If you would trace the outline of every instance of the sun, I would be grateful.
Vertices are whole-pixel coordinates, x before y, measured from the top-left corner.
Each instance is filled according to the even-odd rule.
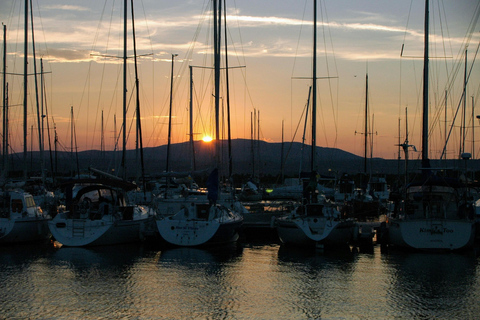
[[[207,142],[207,143],[212,141],[213,140],[212,137],[208,136],[204,136],[202,140],[205,142]]]

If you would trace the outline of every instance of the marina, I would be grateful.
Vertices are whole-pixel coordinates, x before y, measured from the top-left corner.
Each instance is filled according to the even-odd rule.
[[[267,0],[239,8],[235,2],[220,0],[173,4],[161,1],[143,0],[67,5],[57,0],[42,4],[12,0],[1,4],[0,17],[3,26],[2,121],[0,164],[0,319],[476,319],[480,313],[480,165],[474,131],[480,118],[474,108],[480,94],[476,57],[480,49],[480,3],[438,4],[438,0],[374,5],[363,0],[354,3],[305,0],[303,5]]]

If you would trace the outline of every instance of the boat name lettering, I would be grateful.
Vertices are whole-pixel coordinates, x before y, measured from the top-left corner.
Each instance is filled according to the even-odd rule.
[[[424,233],[439,234],[449,233],[453,233],[454,231],[455,230],[446,228],[438,227],[433,227],[431,228],[420,228],[420,233]]]

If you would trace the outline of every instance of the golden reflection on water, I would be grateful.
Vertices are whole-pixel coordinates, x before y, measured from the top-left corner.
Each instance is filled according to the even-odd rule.
[[[137,245],[114,246],[93,248],[59,248],[52,245],[42,246],[0,247],[0,318],[107,319],[123,318],[128,319],[243,319],[370,318],[455,318],[459,316],[473,318],[480,313],[480,295],[479,258],[472,254],[434,254],[380,253],[380,248],[375,247],[372,253],[326,252],[305,251],[267,243],[208,249],[182,248],[164,250]]]

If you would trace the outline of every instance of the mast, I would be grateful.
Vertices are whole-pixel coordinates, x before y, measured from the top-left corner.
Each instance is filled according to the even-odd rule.
[[[9,144],[9,140],[8,138],[9,134],[8,125],[9,127],[8,120],[9,115],[8,106],[9,102],[8,93],[8,84],[7,82],[5,89],[6,93],[5,106],[5,126],[4,130],[5,134],[4,139],[4,146],[5,150],[4,157],[4,167],[5,177],[7,177],[8,168],[8,164]]]
[[[170,91],[170,95],[169,112],[168,133],[167,153],[166,166],[166,173],[170,172],[169,171],[169,164],[171,140],[172,120],[172,112],[173,92],[173,87],[174,67],[174,58],[178,55],[176,54],[171,54],[171,70]]]
[[[6,71],[6,55],[7,51],[6,46],[6,34],[7,30],[6,25],[3,25],[3,84],[2,88],[3,94],[3,118],[2,116],[3,122],[3,133],[2,146],[3,150],[2,154],[4,158],[3,159],[3,168],[5,173],[7,172],[8,154],[7,131],[7,94]]]
[[[448,94],[447,95],[447,90],[445,90],[445,103],[444,120],[444,133],[445,149],[446,151],[447,143],[447,112],[448,102],[447,98]],[[447,159],[446,154],[446,152],[444,152],[444,156],[442,157],[446,160]]]
[[[231,133],[230,110],[230,106],[229,83],[229,71],[228,67],[227,36],[227,27],[226,4],[226,0],[224,0],[224,22],[225,44],[225,59],[226,81],[226,89],[227,111],[227,128],[228,146],[229,174],[230,179],[232,175],[232,154],[231,137]]]
[[[255,163],[254,146],[254,123],[253,114],[251,111],[251,147],[252,165],[252,179],[255,175]]]
[[[32,49],[33,59],[34,75],[35,93],[35,97],[37,113],[37,118],[39,149],[40,158],[42,183],[45,183],[44,170],[44,165],[43,144],[43,135],[41,122],[44,122],[40,119],[43,115],[43,108],[41,115],[40,109],[38,88],[37,73],[36,52],[34,35],[33,10],[30,13],[32,32]],[[42,92],[42,109],[43,107],[43,90]],[[30,4],[32,4],[32,0],[30,0]],[[41,75],[43,79],[43,72]],[[43,71],[43,65],[42,67],[42,73]],[[33,140],[33,134],[32,136],[32,142]],[[33,152],[33,149],[30,151]]]
[[[24,28],[24,77],[23,81],[24,85],[23,106],[23,130],[24,150],[23,161],[24,159],[23,176],[24,180],[28,179],[27,178],[27,91],[28,79],[27,81],[28,73],[27,69],[28,65],[28,6],[28,0],[25,0],[25,5]]]
[[[134,54],[135,83],[136,93],[136,109],[137,127],[136,131],[137,137],[137,144],[139,144],[140,157],[141,167],[141,172],[143,187],[144,197],[146,201],[146,186],[144,166],[143,145],[142,131],[141,124],[140,102],[139,93],[139,86],[138,67],[137,60],[136,43],[135,28],[135,24],[134,9],[133,0],[131,0],[132,29],[133,46]]]
[[[300,178],[303,166],[303,160],[305,144],[305,137],[307,129],[308,116],[310,104],[312,88],[312,86],[310,86],[308,95],[306,107],[304,127],[302,139],[301,159],[299,169],[299,178]]]
[[[104,110],[102,110],[101,113],[101,141],[100,148],[102,156],[102,158],[103,158],[105,150],[104,135]]]
[[[56,125],[54,122],[54,147],[55,165],[55,170],[54,168],[55,175],[57,174],[58,166],[58,158],[57,149],[58,137],[56,129]]]
[[[220,136],[219,117],[220,103],[219,105],[220,93],[220,61],[221,26],[221,0],[219,0],[217,5],[217,0],[213,0],[213,4],[214,42],[214,79],[215,87],[214,91],[215,101],[215,140],[214,138],[215,146],[215,166],[218,167],[220,163]]]
[[[117,129],[116,114],[114,114],[114,168],[117,168],[117,156],[118,146]]]
[[[472,159],[475,159],[475,140],[474,129],[475,127],[474,122],[475,118],[474,111],[475,107],[474,106],[474,96],[471,96],[472,100]]]
[[[284,177],[284,120],[282,120],[282,135],[281,152],[281,183],[283,183]]]
[[[71,106],[71,111],[70,115],[71,121],[70,127],[71,131],[70,133],[71,137],[70,141],[71,147],[70,145],[71,155],[71,159],[73,160],[73,148],[74,130],[74,119],[73,110],[73,106]]]
[[[124,24],[123,59],[123,128],[122,151],[122,159],[121,163],[122,171],[122,176],[125,181],[126,177],[126,116],[127,86],[127,4],[128,6],[127,0],[124,0]]]
[[[409,143],[408,137],[409,133],[408,128],[408,108],[405,108],[405,132],[405,141],[404,145],[405,159],[405,179],[404,184],[406,188],[408,181],[408,168],[409,154],[408,147],[409,149],[408,141]]]
[[[316,113],[317,91],[316,85],[317,77],[316,71],[317,67],[317,55],[316,51],[317,43],[317,0],[314,0],[314,6],[313,10],[314,12],[313,49],[313,66],[312,85],[313,89],[312,98],[312,144],[311,167],[312,173],[315,169],[316,159],[315,154],[316,156]]]
[[[41,116],[41,135],[40,150],[41,154],[42,174],[42,179],[45,179],[45,173],[43,172],[45,168],[45,159],[44,155],[45,151],[45,139],[44,124],[44,120],[46,116],[45,113],[45,108],[46,106],[44,105],[45,99],[45,92],[44,75],[43,58],[40,58],[40,84],[41,88],[40,93],[41,100],[40,104]]]
[[[364,173],[367,174],[367,163],[368,135],[368,72],[366,75],[366,86],[365,105],[365,118],[364,137]]]
[[[423,113],[422,136],[422,168],[429,168],[430,166],[428,156],[428,123],[429,125],[428,116],[428,92],[429,58],[429,0],[425,0],[425,20],[424,27],[425,31],[424,38],[424,58],[423,81]]]
[[[258,180],[260,177],[260,169],[262,165],[261,161],[260,152],[260,110],[258,110],[257,117],[257,138],[256,142],[257,156],[258,165],[257,169],[258,175]]]
[[[191,156],[191,170],[194,171],[196,170],[195,157],[194,141],[193,136],[193,83],[193,66],[189,65],[190,75],[190,91],[189,112],[189,127],[190,135],[189,139],[191,148],[192,155]]]
[[[465,58],[464,75],[463,96],[462,125],[462,131],[461,135],[462,139],[461,144],[460,157],[461,159],[461,155],[465,152],[466,129],[466,101],[467,73],[467,50],[465,50]]]

